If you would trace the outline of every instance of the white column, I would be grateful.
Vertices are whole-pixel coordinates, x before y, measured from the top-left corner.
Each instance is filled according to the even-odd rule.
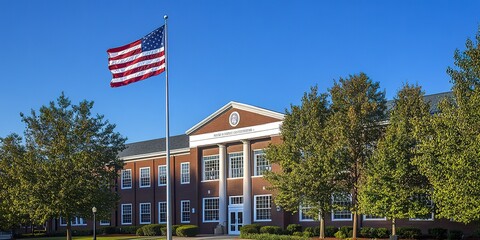
[[[250,145],[250,140],[242,140],[243,146],[243,200],[243,225],[251,224],[252,220],[252,199],[251,195],[252,191],[251,174],[251,169],[250,158],[251,154]]]
[[[219,199],[219,222],[222,226],[226,227],[227,223],[227,199],[226,182],[227,176],[226,165],[227,167],[226,160],[227,162],[226,155],[226,146],[222,144],[219,144]]]

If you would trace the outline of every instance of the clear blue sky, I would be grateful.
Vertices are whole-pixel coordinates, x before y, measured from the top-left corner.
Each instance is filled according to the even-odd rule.
[[[480,23],[480,1],[356,1],[288,1],[276,0],[218,1],[179,0],[135,1],[127,0],[105,1],[82,0],[72,1],[35,1],[18,0],[0,2],[1,55],[0,60],[1,83],[0,92],[0,138],[15,132],[23,135],[25,125],[21,121],[19,112],[27,113],[57,98],[63,90],[75,104],[84,99],[95,101],[94,112],[102,114],[111,122],[117,124],[117,130],[132,142],[165,137],[165,74],[120,88],[109,88],[111,76],[107,66],[106,49],[119,46],[138,39],[163,24],[163,14],[169,14],[169,32],[170,132],[172,136],[182,133],[230,101],[236,101],[282,112],[292,104],[298,104],[303,93],[316,83],[323,93],[333,84],[333,80],[363,71],[386,90],[388,99],[392,98],[404,82],[417,83],[429,94],[450,91],[451,85],[446,70],[447,66],[453,66],[454,49],[464,49],[465,39],[474,37]]]

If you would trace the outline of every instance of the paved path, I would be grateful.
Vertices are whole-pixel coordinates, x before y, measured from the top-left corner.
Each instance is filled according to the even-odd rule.
[[[219,235],[198,235],[195,237],[187,237],[189,238],[183,237],[178,237],[174,236],[173,239],[178,240],[214,240],[231,239],[235,239],[240,240],[239,237],[239,236]]]

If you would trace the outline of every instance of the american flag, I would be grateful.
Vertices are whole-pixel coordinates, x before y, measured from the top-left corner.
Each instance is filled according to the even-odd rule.
[[[109,68],[112,73],[113,77],[110,84],[112,88],[126,85],[135,82],[143,80],[149,77],[157,75],[165,71],[165,50],[164,46],[165,32],[164,33],[165,26],[162,26],[144,37],[138,40],[123,46],[109,49],[107,50],[109,63]]]

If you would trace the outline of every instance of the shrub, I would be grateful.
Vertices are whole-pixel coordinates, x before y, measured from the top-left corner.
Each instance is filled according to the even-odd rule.
[[[143,229],[144,236],[158,236],[162,235],[162,233],[161,229],[163,226],[164,225],[156,224],[150,224],[142,227]]]
[[[290,235],[297,236],[301,236],[299,237],[304,236],[303,232],[297,232],[299,231],[295,232],[292,232],[294,233]]]
[[[353,233],[353,227],[351,226],[341,226],[339,230],[343,232],[346,236],[346,237],[350,237],[348,238],[352,237]]]
[[[262,226],[260,229],[260,233],[266,233],[270,234],[281,235],[283,231],[281,227],[277,226]]]
[[[309,238],[314,237],[313,232],[305,231],[303,232],[303,236]],[[294,232],[294,236],[297,236],[295,234]]]
[[[106,226],[108,227],[104,227],[100,229],[100,233],[103,234],[113,234],[117,232],[117,229],[115,227],[111,226]]]
[[[362,227],[360,230],[360,236],[366,238],[372,238],[372,232],[373,228],[367,227]]]
[[[448,233],[448,240],[459,240],[463,238],[463,232],[459,230],[450,230]]]
[[[339,239],[343,239],[347,238],[346,234],[342,231],[340,230],[338,231],[334,234],[334,235],[335,238]]]
[[[280,235],[270,234],[264,233],[262,234],[246,234],[242,236],[241,237],[241,238],[248,239],[267,240],[306,240],[310,239],[308,237],[300,236]]]
[[[137,229],[141,227],[142,226],[125,226],[117,228],[118,232],[116,233],[123,234],[136,234]]]
[[[325,237],[334,237],[334,235],[338,230],[338,228],[332,226],[329,226],[325,227]],[[319,236],[319,233],[318,234]]]
[[[288,233],[288,234],[293,235],[293,233],[298,232],[302,232],[302,226],[299,224],[289,224],[286,229]]]
[[[388,238],[389,236],[389,230],[386,228],[372,228],[372,236],[370,237],[377,238]]]
[[[401,238],[413,239],[417,239],[422,235],[420,229],[411,227],[402,227],[397,229],[397,235]]]
[[[428,229],[428,234],[435,239],[442,240],[440,239],[445,239],[447,236],[447,229],[441,228],[432,228]]]
[[[244,234],[253,234],[260,233],[260,225],[256,224],[251,224],[249,225],[245,225],[240,228],[241,235]]]
[[[138,236],[144,236],[144,234],[143,227],[141,227],[137,229],[136,234]]]
[[[177,226],[176,231],[176,236],[185,237],[192,237],[196,236],[199,232],[199,227],[195,225],[185,225],[181,226]]]

